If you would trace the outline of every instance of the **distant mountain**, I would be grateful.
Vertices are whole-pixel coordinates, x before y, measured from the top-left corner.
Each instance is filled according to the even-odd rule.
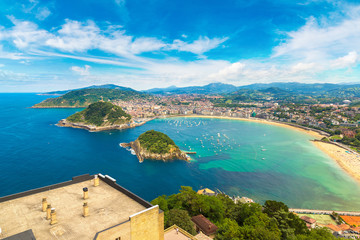
[[[58,91],[54,91],[50,92],[42,93],[42,95],[62,95],[67,93],[71,91],[86,89],[96,89],[101,88],[112,89],[116,89],[126,91],[135,91],[134,89],[120,86],[112,84],[107,84],[103,85],[94,85],[82,88],[67,90]]]
[[[173,85],[172,86],[165,88],[154,88],[146,90],[143,91],[145,92],[155,94],[161,94],[172,91],[177,89],[179,88]]]
[[[151,89],[144,91],[146,92],[154,94],[170,95],[175,94],[220,94],[233,92],[239,89],[235,86],[230,84],[218,83],[212,83],[204,86],[194,86],[178,88],[174,86],[173,86],[166,88],[161,88]]]
[[[356,87],[360,87],[360,84],[340,84],[320,83],[316,83],[310,84],[294,82],[275,82],[273,83],[263,84],[259,83],[242,86],[239,87],[239,89],[243,89],[260,90],[270,88],[276,88],[300,94],[319,95],[324,94],[330,91],[334,91],[334,92],[338,91],[342,89],[347,89]]]
[[[101,101],[107,102],[117,100],[129,100],[137,98],[145,98],[150,96],[145,93],[139,92],[131,89],[131,90],[126,89],[126,90],[115,89],[101,88],[88,88],[86,89],[74,90],[56,98],[51,98],[44,100],[44,101],[33,106],[35,108],[57,108],[80,107],[86,107],[93,103]]]

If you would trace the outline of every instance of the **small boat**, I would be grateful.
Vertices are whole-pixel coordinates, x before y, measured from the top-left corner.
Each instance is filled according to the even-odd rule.
[[[265,160],[265,158],[262,158],[262,160]]]

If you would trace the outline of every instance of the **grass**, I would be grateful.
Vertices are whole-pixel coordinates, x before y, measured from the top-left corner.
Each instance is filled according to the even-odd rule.
[[[326,215],[310,214],[298,214],[299,217],[306,216],[307,216],[316,220],[318,224],[325,224],[323,225],[332,224],[337,225],[335,221],[329,216],[331,215]]]

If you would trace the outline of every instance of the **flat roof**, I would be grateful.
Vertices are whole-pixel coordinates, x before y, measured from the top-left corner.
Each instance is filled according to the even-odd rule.
[[[173,225],[164,231],[164,240],[197,240],[196,238],[189,233],[184,230],[176,225]],[[177,230],[178,228],[178,232]]]
[[[57,186],[53,189],[50,185],[48,190],[26,194],[21,193],[9,200],[0,197],[0,227],[2,230],[1,239],[32,229],[37,240],[62,239],[74,240],[87,239],[93,239],[97,232],[129,220],[129,216],[146,209],[150,206],[148,203],[125,189],[116,189],[121,187],[111,180],[100,177],[100,185],[96,187],[93,186],[93,182],[90,178],[80,182],[74,183],[69,182],[66,186]],[[54,225],[50,225],[50,220],[46,220],[46,212],[42,212],[42,198],[46,197],[48,202],[56,211],[58,223]],[[84,201],[88,203],[90,216],[86,217],[82,217]],[[88,187],[89,197],[87,200],[83,200],[83,188]]]

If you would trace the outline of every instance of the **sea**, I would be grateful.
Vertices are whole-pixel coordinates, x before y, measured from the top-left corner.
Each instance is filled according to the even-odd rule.
[[[205,187],[224,192],[230,196],[246,196],[260,203],[269,200],[281,201],[293,208],[302,208],[351,211],[360,210],[360,184],[348,175],[330,158],[310,142],[313,137],[305,133],[288,128],[247,121],[219,119],[178,117],[153,120],[142,126],[132,129],[97,132],[56,126],[56,122],[82,109],[32,109],[31,106],[49,97],[31,93],[0,93],[0,197],[69,180],[74,176],[100,173],[109,175],[116,179],[117,183],[133,192],[146,200],[150,201],[158,196],[177,193],[182,186],[191,186],[195,191]],[[194,151],[191,162],[176,160],[169,162],[146,160],[142,163],[125,148],[120,147],[119,143],[134,141],[141,133],[152,129],[163,132],[172,138],[182,150]]]

